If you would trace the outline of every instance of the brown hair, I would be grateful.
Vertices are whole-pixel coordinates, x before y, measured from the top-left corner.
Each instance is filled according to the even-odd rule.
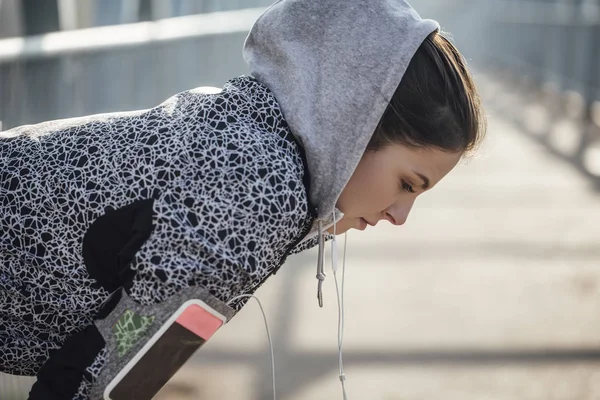
[[[485,136],[486,120],[479,96],[472,77],[466,67],[466,63],[454,45],[440,33],[434,31],[423,42],[410,62],[406,71],[375,131],[368,146],[368,150],[376,150],[388,144],[396,143],[418,148],[435,148],[450,152],[469,152],[475,149]]]

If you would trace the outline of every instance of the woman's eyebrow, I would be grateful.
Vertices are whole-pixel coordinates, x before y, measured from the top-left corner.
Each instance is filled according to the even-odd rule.
[[[418,172],[414,171],[413,171],[419,178],[423,180],[423,182],[422,189],[426,190],[429,188],[430,184],[430,180],[424,175]]]

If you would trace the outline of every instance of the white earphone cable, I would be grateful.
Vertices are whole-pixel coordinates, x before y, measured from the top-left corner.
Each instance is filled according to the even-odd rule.
[[[345,388],[345,383],[346,377],[343,366],[343,349],[342,349],[345,317],[344,312],[344,294],[345,272],[347,241],[347,233],[344,234],[344,247],[342,267],[342,275],[341,292],[338,284],[337,273],[338,268],[337,261],[337,249],[335,211],[334,212],[334,234],[332,240],[332,267],[336,291],[336,295],[338,307],[338,352],[339,378],[341,383],[343,396],[343,400],[347,400],[347,396]]]
[[[343,400],[347,400],[347,396],[345,388],[345,383],[346,377],[344,372],[342,351],[344,327],[344,294],[345,272],[346,260],[347,238],[347,233],[344,234],[344,244],[342,268],[341,291],[338,284],[337,273],[337,251],[336,230],[335,211],[334,213],[334,226],[333,224],[334,233],[332,241],[332,267],[336,291],[338,307],[338,352],[339,378],[342,386]],[[258,304],[262,314],[265,325],[270,350],[273,392],[273,399],[277,400],[276,393],[276,380],[275,373],[274,350],[266,316],[264,309],[260,301],[255,295],[245,294],[234,297],[229,301],[232,302],[241,298],[254,298]]]
[[[342,268],[341,291],[338,284],[337,273],[336,271],[333,272],[338,304],[338,353],[339,377],[342,387],[343,399],[347,400],[347,396],[345,388],[346,375],[345,374],[343,364],[343,341],[345,317],[344,306],[344,295],[345,273],[345,266],[347,242],[347,237],[345,233],[344,242],[344,248]]]
[[[243,298],[252,298],[256,300],[259,306],[262,313],[265,325],[270,349],[271,363],[272,376],[273,394],[273,399],[276,400],[276,387],[275,372],[274,351],[273,347],[270,333],[266,316],[262,305],[259,299],[253,295],[246,294],[240,295],[235,297],[230,300],[231,302],[238,299]]]

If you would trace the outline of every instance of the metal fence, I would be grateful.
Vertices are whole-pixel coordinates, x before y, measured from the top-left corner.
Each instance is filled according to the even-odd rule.
[[[182,17],[158,21],[56,33],[38,37],[6,39],[0,42],[0,116],[4,129],[45,120],[103,112],[144,108],[156,105],[177,92],[199,86],[210,85],[220,86],[228,79],[247,72],[241,53],[242,43],[251,24],[263,9],[255,8]]]
[[[553,153],[570,162],[596,183],[600,183],[600,0],[495,0],[488,3],[487,18],[490,22],[485,46],[477,48],[489,67],[506,77],[507,90],[512,89],[520,93],[524,101],[519,108],[509,107],[504,109],[504,115],[511,118],[540,141]]]

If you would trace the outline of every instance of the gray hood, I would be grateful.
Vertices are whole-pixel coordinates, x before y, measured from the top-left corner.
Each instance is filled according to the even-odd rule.
[[[245,42],[244,57],[250,68],[250,73],[273,92],[293,133],[305,149],[311,181],[310,200],[317,209],[318,219],[330,222],[337,200],[359,162],[373,133],[410,62],[412,57],[427,35],[439,29],[438,22],[431,20],[424,20],[403,0],[280,0],[267,9],[256,21]]]

